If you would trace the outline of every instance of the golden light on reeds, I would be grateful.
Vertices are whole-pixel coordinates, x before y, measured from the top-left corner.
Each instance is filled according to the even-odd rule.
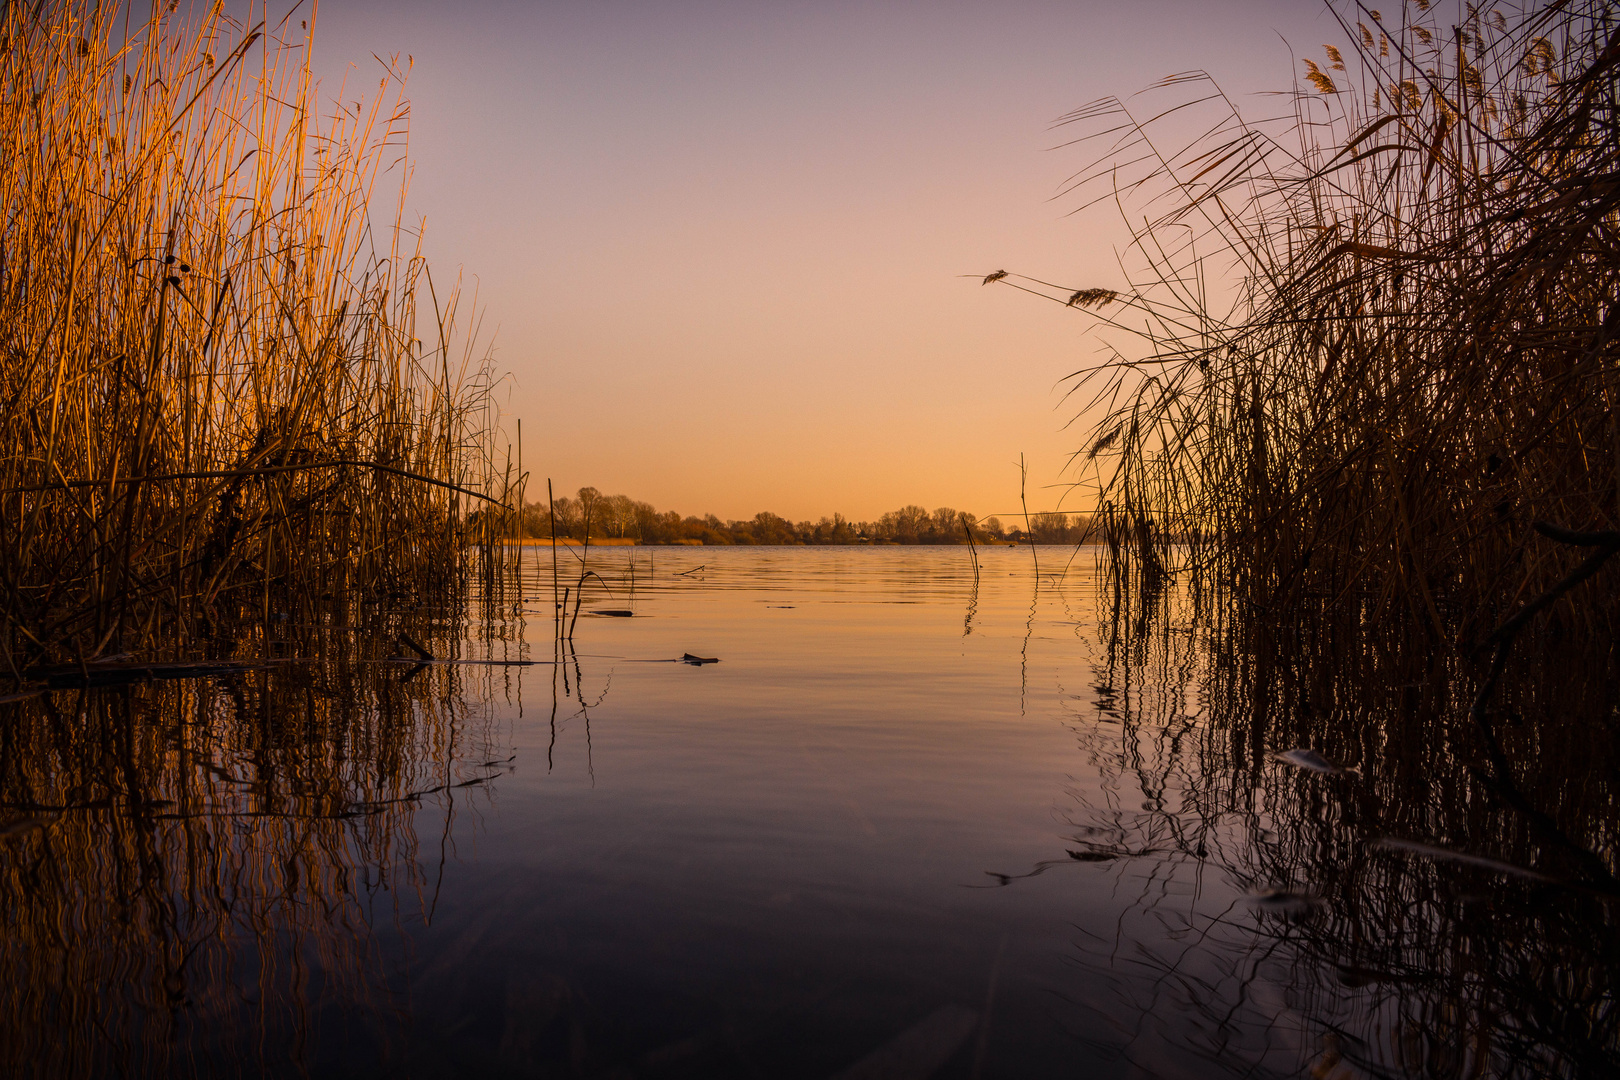
[[[488,365],[455,328],[463,302],[458,284],[434,281],[403,215],[408,108],[400,92],[410,62],[394,57],[361,102],[345,91],[324,102],[309,73],[310,28],[266,21],[258,6],[240,23],[215,6],[189,17],[155,4],[144,23],[92,2],[6,6],[0,44],[0,190],[5,196],[0,275],[0,549],[6,553],[0,638],[9,674],[46,659],[86,660],[131,649],[179,653],[280,613],[308,622],[322,600],[447,587],[462,579],[466,546],[497,515],[471,513],[487,499],[505,501],[489,443]]]
[[[0,546],[0,673],[28,684],[63,660],[80,669],[125,651],[139,658],[297,656],[320,659],[209,680],[58,693],[0,703],[0,889],[7,912],[4,1071],[206,1073],[234,1068],[272,1032],[290,1033],[289,1061],[300,1053],[316,980],[346,1001],[367,1002],[380,985],[360,903],[389,885],[392,904],[421,885],[412,815],[422,799],[480,778],[465,767],[466,709],[453,668],[356,667],[390,648],[404,614],[419,637],[462,639],[467,602],[501,595],[504,547],[493,544],[521,478],[495,471],[488,365],[458,327],[460,286],[433,280],[404,214],[408,108],[400,92],[410,63],[394,59],[364,98],[320,96],[309,72],[310,26],[226,17],[221,3],[182,17],[157,4],[143,22],[102,4],[6,5],[0,30]],[[257,987],[247,1014],[237,999],[241,987]]]

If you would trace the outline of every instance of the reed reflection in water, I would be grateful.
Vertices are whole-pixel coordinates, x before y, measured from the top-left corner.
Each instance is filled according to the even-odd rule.
[[[519,602],[411,631],[439,657],[537,661],[532,667],[388,663],[384,631],[366,646],[334,632],[311,663],[0,704],[0,861],[7,916],[0,1070],[17,1075],[834,1076],[862,1062],[903,1060],[914,1076],[1405,1076],[1604,1075],[1615,1068],[1613,907],[1589,861],[1612,858],[1613,703],[1605,684],[1569,672],[1610,661],[1547,635],[1517,651],[1498,726],[1512,774],[1496,776],[1468,723],[1472,670],[1357,619],[1248,637],[1209,615],[1196,579],[1150,588],[1100,572],[1093,553],[1042,553],[1039,579],[1025,550],[895,549],[595,550],[573,648],[554,645],[549,552],[526,554]],[[1353,772],[1315,772],[1274,756],[1306,747]]]
[[[1496,762],[1468,711],[1482,671],[1400,631],[1366,623],[1354,601],[1336,615],[1262,629],[1210,620],[1195,593],[1111,577],[1102,627],[1107,661],[1097,667],[1099,724],[1076,728],[1104,778],[1102,798],[1076,797],[1070,860],[1100,863],[1136,900],[1114,933],[1081,949],[1087,974],[1111,985],[1142,1019],[1122,1051],[1154,1071],[1200,1058],[1210,1073],[1364,1077],[1620,1076],[1620,936],[1616,926],[1615,678],[1608,651],[1552,629],[1518,655],[1501,708],[1505,761]],[[1204,894],[1214,876],[1245,894],[1238,903]]]
[[[510,757],[494,743],[489,711],[455,665],[414,673],[397,664],[361,661],[339,648],[327,661],[281,663],[220,678],[65,691],[0,706],[0,882],[7,925],[0,948],[0,1073],[10,1076],[212,1076],[297,1072],[308,1064],[315,1024],[355,1028],[350,1037],[375,1049],[374,1067],[385,1064],[394,1026],[407,1007],[398,970],[378,951],[372,930],[379,924],[421,924],[431,917],[457,812]],[[424,803],[437,807],[442,829],[419,836],[416,819]]]

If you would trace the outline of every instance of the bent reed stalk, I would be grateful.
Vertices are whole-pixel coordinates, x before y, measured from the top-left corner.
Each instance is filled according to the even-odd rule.
[[[128,650],[178,656],[263,635],[276,619],[310,625],[327,603],[461,591],[470,581],[469,544],[485,564],[498,558],[507,482],[493,466],[489,365],[456,330],[461,288],[436,288],[404,212],[408,107],[401,94],[409,63],[387,62],[376,93],[362,104],[347,87],[323,104],[310,68],[315,18],[267,25],[262,5],[237,22],[218,3],[187,16],[155,3],[146,17],[86,0],[49,0],[0,12],[0,415],[0,673],[16,678],[40,662],[86,662]]]
[[[1121,571],[1148,583],[1179,570],[1266,619],[1309,610],[1353,610],[1360,625],[1393,619],[1412,627],[1417,639],[1479,646],[1519,603],[1548,592],[1576,560],[1532,528],[1539,521],[1577,530],[1613,530],[1620,503],[1620,21],[1597,0],[1512,9],[1461,4],[1454,23],[1420,0],[1388,11],[1352,4],[1333,8],[1349,43],[1311,61],[1284,117],[1250,122],[1202,71],[1166,78],[1144,98],[1095,102],[1059,122],[1112,145],[1068,189],[1115,201],[1135,227],[1123,289],[1070,289],[1012,274],[987,277],[1093,313],[1113,334],[1107,358],[1074,376],[1103,414],[1077,458],[1095,484],[1107,541]],[[1613,607],[1587,603],[1552,611],[1554,623],[1613,634]]]

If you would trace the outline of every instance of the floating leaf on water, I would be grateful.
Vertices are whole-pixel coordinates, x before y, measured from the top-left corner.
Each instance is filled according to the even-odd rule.
[[[1260,912],[1290,921],[1302,920],[1314,912],[1320,903],[1319,899],[1308,894],[1286,889],[1268,889],[1251,895],[1249,899],[1251,903]]]
[[[1355,773],[1356,770],[1338,766],[1313,749],[1307,748],[1299,748],[1273,754],[1276,760],[1309,771],[1330,775],[1344,773]]]
[[[1082,851],[1069,849],[1068,854],[1071,860],[1083,862],[1096,862],[1109,861],[1119,858],[1128,853],[1102,849],[1095,849]]]
[[[1359,988],[1376,984],[1392,984],[1397,985],[1417,983],[1425,980],[1425,976],[1413,973],[1402,973],[1350,964],[1338,964],[1335,969],[1340,984],[1350,988]]]
[[[1431,860],[1452,862],[1537,881],[1557,883],[1557,879],[1528,868],[1496,859],[1471,854],[1415,841],[1387,837],[1373,840],[1368,846],[1375,849],[1402,852]]]

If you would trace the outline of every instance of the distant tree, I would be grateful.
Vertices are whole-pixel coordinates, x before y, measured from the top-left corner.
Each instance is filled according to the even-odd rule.
[[[587,486],[579,489],[577,495],[580,517],[580,534],[582,538],[587,531],[591,536],[604,536],[602,506],[603,496],[596,488]]]
[[[922,535],[928,530],[932,523],[932,517],[926,509],[916,505],[908,505],[896,511],[885,514],[879,523],[879,529],[885,538],[908,544],[918,543]]]
[[[542,501],[526,503],[519,514],[519,524],[518,535],[528,537],[543,537],[549,535],[548,504]]]
[[[605,534],[623,538],[635,527],[634,501],[623,495],[615,495],[602,499],[602,513]]]
[[[582,529],[582,514],[579,502],[566,496],[555,499],[554,504],[558,535],[564,538],[580,538]]]
[[[839,514],[835,514],[831,517],[824,517],[812,527],[807,521],[800,526],[801,540],[806,543],[839,545],[854,543],[856,539],[856,530]]]
[[[769,512],[759,512],[748,526],[755,544],[788,545],[798,543],[798,536],[791,522]]]
[[[713,515],[683,517],[675,511],[659,512],[653,505],[621,495],[605,496],[595,487],[581,487],[575,497],[559,496],[553,504],[541,500],[524,505],[517,519],[520,535],[550,537],[554,513],[558,538],[583,539],[588,515],[591,538],[628,537],[650,544],[697,540],[705,544],[826,545],[890,541],[906,544],[953,544],[964,542],[964,523],[976,539],[1022,537],[1017,530],[1008,530],[993,516],[980,524],[975,515],[944,506],[931,511],[912,503],[885,514],[877,521],[851,522],[840,514],[795,523],[765,510],[748,519],[726,522]],[[1036,515],[1033,524],[1037,539],[1043,543],[1077,542],[1089,518],[1059,514]]]
[[[669,539],[662,528],[662,515],[648,502],[632,502],[630,509],[631,525],[634,535],[644,543],[654,543]]]
[[[1070,542],[1070,520],[1067,514],[1056,512],[1047,512],[1034,515],[1031,521],[1031,530],[1034,542],[1044,544],[1061,544]]]

